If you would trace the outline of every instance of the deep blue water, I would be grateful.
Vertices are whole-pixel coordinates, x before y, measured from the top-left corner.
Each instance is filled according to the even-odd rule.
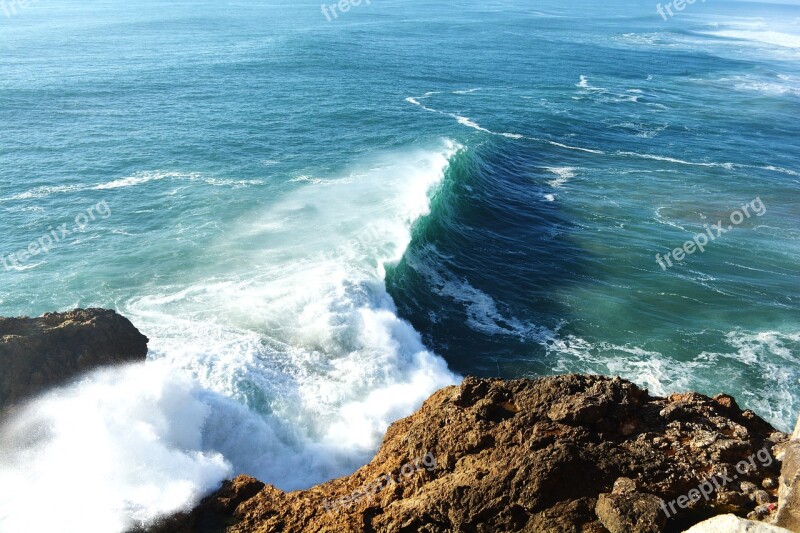
[[[5,428],[0,468],[0,531],[14,531],[34,514],[27,506],[49,495],[60,504],[59,523],[41,526],[66,531],[116,531],[190,504],[229,475],[245,471],[287,490],[302,487],[353,471],[372,456],[388,423],[414,411],[431,392],[468,374],[512,378],[571,372],[623,375],[659,395],[674,391],[727,392],[785,431],[800,411],[800,5],[718,1],[694,4],[664,21],[653,2],[371,1],[328,21],[317,3],[40,0],[8,17],[0,10],[0,316],[27,315],[93,305],[118,309],[151,338],[149,363],[94,375],[37,403]],[[710,230],[706,248],[662,268],[657,260]],[[105,511],[85,516],[86,503]],[[71,497],[76,478],[83,489]]]

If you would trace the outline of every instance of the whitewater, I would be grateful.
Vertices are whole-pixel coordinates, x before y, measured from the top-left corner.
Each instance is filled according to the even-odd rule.
[[[430,199],[446,175],[449,159],[462,147],[446,139],[435,151],[416,148],[370,156],[335,175],[295,189],[262,211],[243,213],[224,238],[207,244],[219,258],[229,257],[238,250],[248,250],[214,275],[198,271],[182,286],[165,286],[156,294],[142,295],[122,304],[121,309],[150,339],[147,363],[94,372],[73,385],[50,392],[18,413],[0,432],[0,530],[23,532],[35,515],[39,529],[72,532],[120,532],[190,506],[225,479],[244,472],[287,490],[300,489],[351,472],[371,459],[389,423],[412,413],[435,390],[458,381],[442,359],[425,348],[418,333],[399,317],[384,284],[385,264],[398,261],[410,242],[413,224],[429,212]],[[36,511],[42,499],[53,505],[46,516]],[[146,182],[129,180],[131,188]]]
[[[147,363],[95,372],[38,398],[0,428],[0,531],[114,532],[190,506],[226,479],[243,472],[290,491],[351,473],[372,459],[388,424],[415,411],[431,393],[468,375],[514,379],[575,372],[624,377],[658,395],[692,390],[710,396],[725,392],[782,431],[792,430],[800,410],[800,121],[799,6],[761,2],[699,2],[665,22],[650,0],[560,1],[485,0],[457,9],[440,2],[372,2],[328,22],[316,6],[290,0],[186,3],[63,0],[37,3],[11,19],[0,15],[0,250],[5,258],[104,201],[110,211],[60,246],[0,273],[0,316],[10,317],[94,307],[115,309],[150,338]],[[770,210],[664,273],[654,257],[677,246],[757,196]]]

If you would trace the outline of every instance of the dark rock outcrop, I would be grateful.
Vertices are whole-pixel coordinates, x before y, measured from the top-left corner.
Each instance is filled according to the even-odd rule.
[[[392,424],[375,459],[352,475],[290,494],[244,476],[227,483],[190,513],[170,518],[150,530],[154,532],[258,532],[343,531],[372,532],[484,532],[507,531],[604,533],[610,531],[680,531],[709,517],[728,512],[743,516],[753,513],[763,499],[774,503],[778,489],[765,479],[776,480],[780,467],[774,456],[788,438],[750,411],[742,411],[731,397],[722,395],[712,398],[692,393],[656,398],[626,380],[594,376],[567,375],[530,380],[507,381],[467,378],[461,386],[448,387],[434,394],[416,414]]]
[[[65,383],[84,372],[103,366],[145,360],[148,339],[133,326],[130,321],[111,310],[99,309],[86,309],[60,313],[50,313],[38,318],[0,318],[0,413],[15,404],[48,388]]]

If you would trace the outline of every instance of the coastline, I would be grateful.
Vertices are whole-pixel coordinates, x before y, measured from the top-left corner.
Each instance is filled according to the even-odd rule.
[[[245,475],[235,478],[188,513],[177,515],[147,530],[152,533],[203,531],[249,532],[254,531],[520,531],[661,532],[682,531],[715,516],[733,514],[767,525],[777,511],[779,463],[789,439],[751,411],[741,410],[732,397],[723,394],[710,398],[693,392],[656,398],[626,380],[599,376],[567,375],[528,380],[466,379],[462,384],[437,391],[416,413],[391,425],[375,459],[351,475],[289,494]],[[425,454],[435,457],[436,468],[420,470],[374,490],[374,482],[399,471]],[[330,501],[341,503],[332,510]]]
[[[794,523],[793,484],[800,444],[724,394],[711,397],[691,392],[658,397],[624,379],[590,375],[565,375],[504,381],[468,377],[459,385],[446,387],[433,394],[415,414],[391,424],[374,459],[350,475],[289,494],[243,474],[227,482],[192,509],[138,529],[154,533],[182,531],[429,531],[682,531],[716,515],[733,514],[762,522]],[[30,390],[14,392],[21,399],[76,378],[80,373],[111,364],[144,360],[147,339],[128,321],[112,311],[92,309],[34,318],[0,319],[3,330],[1,349],[28,375],[39,367],[49,369],[48,380],[32,380]]]

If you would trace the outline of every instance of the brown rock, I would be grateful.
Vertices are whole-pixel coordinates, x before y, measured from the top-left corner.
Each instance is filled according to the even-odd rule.
[[[741,492],[742,492],[749,495],[757,490],[757,485],[754,483],[746,481],[740,483]]]
[[[724,394],[720,394],[713,397],[713,401],[725,409],[740,410],[738,405],[733,397],[729,395]]]
[[[635,492],[637,487],[635,481],[629,478],[621,477],[616,480],[612,490],[612,494],[629,494]]]
[[[766,491],[760,489],[753,492],[750,496],[751,500],[755,501],[759,505],[763,505],[768,504],[772,501],[769,495]]]
[[[776,524],[794,531],[800,531],[800,419],[791,440],[783,446],[783,464],[779,480],[778,499],[778,508],[776,518]]]
[[[630,491],[623,494],[601,494],[598,499],[595,511],[598,518],[605,528],[611,533],[629,533],[633,531],[643,533],[660,533],[663,529],[667,519],[666,515],[662,510],[663,500],[653,495]]]
[[[259,531],[451,532],[464,531],[486,532],[505,531],[605,533],[610,530],[645,531],[680,530],[716,514],[732,511],[745,516],[757,507],[734,482],[721,493],[699,499],[684,507],[674,504],[716,472],[734,472],[734,465],[769,444],[775,429],[752,413],[745,415],[733,404],[726,406],[699,394],[675,395],[669,399],[652,397],[628,381],[597,376],[568,375],[517,381],[466,378],[461,386],[445,388],[429,398],[417,413],[391,425],[374,460],[351,475],[301,491],[286,493],[267,485],[248,498],[242,488],[231,497],[231,487],[259,488],[251,478],[239,478],[208,498],[191,513],[174,518],[152,531],[201,531],[204,523],[232,533]],[[777,476],[779,465],[775,462],[739,477],[739,481],[759,484],[763,478]],[[428,454],[437,462],[435,468],[418,468],[408,477],[397,476],[405,465],[417,463]],[[681,419],[666,420],[659,413],[672,404],[680,404]],[[388,472],[399,481],[385,486],[373,484]],[[661,501],[676,508],[668,522]],[[629,420],[637,421],[632,433],[624,425]]]
[[[38,318],[0,318],[0,409],[0,413],[11,406],[50,387],[66,383],[84,372],[103,366],[145,360],[148,340],[125,318],[110,310],[98,309],[87,309],[60,313],[50,313]]]

